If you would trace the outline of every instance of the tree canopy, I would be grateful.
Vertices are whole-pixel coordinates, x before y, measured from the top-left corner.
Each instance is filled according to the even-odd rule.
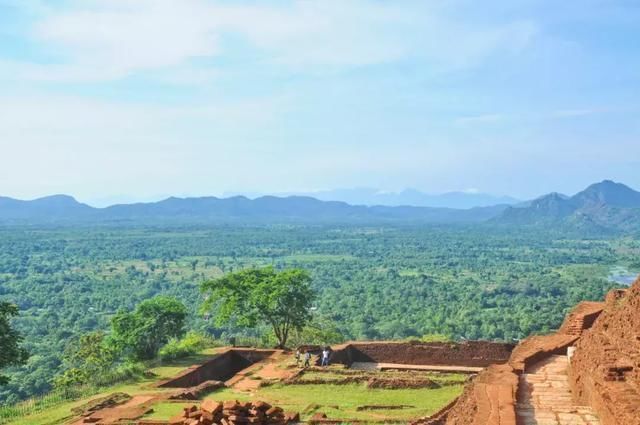
[[[254,268],[231,273],[217,279],[206,281],[201,285],[201,289],[207,296],[202,308],[214,311],[217,324],[223,324],[233,319],[238,326],[253,327],[262,322],[271,326],[278,342],[279,347],[284,348],[290,333],[294,329],[301,330],[311,317],[310,310],[315,294],[311,287],[311,277],[305,270],[297,269],[287,269],[280,272],[271,267],[265,268]]]
[[[67,386],[89,382],[95,376],[100,375],[108,370],[113,364],[117,357],[118,353],[116,349],[103,331],[96,331],[82,335],[77,339],[70,342],[65,350],[63,357],[63,363],[67,368],[64,373],[55,378],[54,382],[57,387]]]
[[[187,310],[184,304],[174,298],[163,296],[156,296],[139,304],[133,312],[119,311],[111,322],[113,343],[121,350],[127,353],[131,357],[138,360],[153,359],[157,354],[159,349],[172,338],[178,338],[185,334],[184,328]]]
[[[15,305],[5,302],[0,302],[0,369],[9,366],[19,365],[25,363],[28,357],[27,351],[20,346],[23,337],[15,330],[11,327],[10,318],[18,314],[18,309]],[[0,374],[0,385],[8,383],[8,377]]]

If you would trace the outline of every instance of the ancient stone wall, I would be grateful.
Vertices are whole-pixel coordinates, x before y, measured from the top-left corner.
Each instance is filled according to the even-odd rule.
[[[403,343],[389,342],[356,342],[334,347],[332,362],[350,365],[355,362],[388,363],[411,365],[444,365],[451,366],[484,367],[497,363],[503,363],[507,361],[514,346],[513,344],[496,343],[484,341],[471,341],[460,343],[432,343],[410,342]]]
[[[640,425],[640,279],[628,291],[614,290],[607,297],[605,310],[602,314],[576,344],[576,349],[571,360],[570,377],[574,393],[579,400],[592,406],[599,416],[603,425],[614,425],[618,424],[633,425]]]
[[[473,383],[467,386],[462,394],[446,415],[442,417],[437,425],[516,425],[516,418],[515,407],[518,382],[518,376],[508,364],[491,366],[477,376]]]
[[[580,304],[568,315],[559,331],[550,335],[529,337],[516,346],[507,360],[491,366],[484,370],[469,384],[453,406],[446,412],[440,412],[437,418],[425,418],[416,424],[427,425],[516,425],[516,408],[519,380],[519,376],[535,363],[554,354],[565,354],[568,348],[574,344],[587,329],[595,324],[604,307],[603,303],[586,302]],[[629,424],[637,425],[631,421]]]
[[[161,382],[157,386],[163,388],[183,388],[194,387],[206,381],[225,381],[233,377],[236,373],[273,354],[275,352],[270,350],[235,349],[228,349],[218,355],[212,359],[202,364],[193,366],[172,379]]]

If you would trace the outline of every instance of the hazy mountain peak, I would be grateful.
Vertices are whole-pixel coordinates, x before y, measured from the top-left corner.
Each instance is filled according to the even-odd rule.
[[[55,220],[70,215],[74,217],[86,216],[92,212],[93,208],[85,204],[80,203],[74,198],[68,195],[60,194],[38,198],[30,201],[18,200],[10,198],[0,198],[0,219],[12,221],[46,221]]]
[[[34,200],[34,202],[53,204],[64,205],[69,205],[80,204],[75,198],[69,195],[63,194],[56,194],[53,195],[42,197]]]
[[[623,184],[608,180],[593,184],[582,191],[571,197],[556,193],[548,194],[522,205],[518,208],[507,208],[497,221],[505,223],[530,224],[553,222],[562,222],[571,224],[597,226],[602,228],[619,229],[640,226],[640,215],[635,209],[640,207],[640,193]]]
[[[581,192],[575,195],[572,199],[582,204],[600,204],[612,207],[625,208],[640,208],[640,193],[623,184],[608,180],[603,180],[602,182],[596,183],[591,185]]]
[[[477,204],[479,199],[496,201],[496,197],[484,194],[453,192],[437,195],[429,195],[410,188],[400,192],[383,192],[373,189],[355,189],[321,193],[323,197],[306,194],[290,194],[286,196],[263,196],[252,199],[238,195],[228,198],[207,197],[169,198],[157,202],[115,205],[105,208],[92,208],[67,195],[55,195],[28,201],[0,197],[0,221],[29,223],[63,221],[70,222],[158,220],[258,221],[274,222],[292,220],[299,222],[354,221],[368,222],[383,221],[433,223],[478,222],[494,218],[499,222],[516,224],[558,223],[600,226],[604,228],[627,228],[640,227],[640,193],[623,184],[607,180],[589,186],[572,197],[555,192],[512,207],[501,204],[485,207],[468,208],[470,200]],[[338,193],[361,196],[360,202],[350,202],[333,195]],[[454,208],[441,207],[443,203]]]
[[[484,193],[463,191],[438,194],[429,194],[414,188],[407,188],[397,192],[365,187],[346,188],[312,192],[278,193],[274,195],[283,197],[292,196],[305,196],[324,201],[334,201],[343,202],[351,205],[380,206],[407,206],[462,209],[514,204],[521,201],[508,196],[497,196]],[[256,198],[260,196],[254,194]]]
[[[537,203],[559,202],[569,200],[571,197],[567,195],[557,192],[552,192],[550,193],[537,198],[532,202]]]

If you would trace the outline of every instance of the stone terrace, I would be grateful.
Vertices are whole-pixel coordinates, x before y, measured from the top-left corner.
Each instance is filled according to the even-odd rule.
[[[519,378],[518,402],[516,408],[518,425],[600,425],[599,421],[590,407],[576,405],[572,396],[567,373],[568,367],[568,356],[554,355],[534,365],[528,373],[522,374]]]

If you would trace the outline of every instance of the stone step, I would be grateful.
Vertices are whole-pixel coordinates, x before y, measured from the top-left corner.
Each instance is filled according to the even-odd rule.
[[[531,367],[531,372],[521,375],[516,407],[518,425],[599,425],[600,423],[590,407],[575,404],[572,396],[567,375],[568,363],[566,356],[552,356]]]

